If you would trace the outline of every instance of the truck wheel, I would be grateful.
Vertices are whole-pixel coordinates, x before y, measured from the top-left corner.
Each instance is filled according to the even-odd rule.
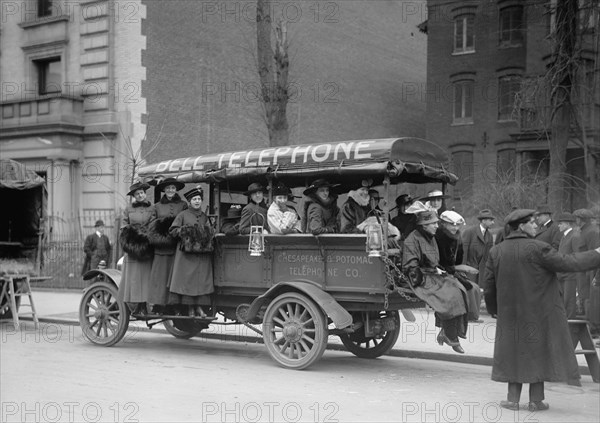
[[[327,345],[328,332],[327,327],[327,320],[322,309],[315,304],[312,300],[297,292],[286,292],[275,298],[267,307],[263,321],[263,334],[264,342],[272,358],[280,365],[287,368],[299,370],[308,367],[320,359]]]
[[[129,319],[129,310],[125,303],[116,297],[118,292],[116,287],[109,283],[103,282],[97,282],[89,287],[82,298],[79,310],[79,320],[83,335],[88,340],[96,345],[107,346],[111,346],[119,342],[123,337],[128,329]]]
[[[398,311],[394,310],[392,311],[381,311],[376,315],[370,316],[371,320],[376,319],[383,319],[390,318],[394,319],[395,328],[385,332],[381,338],[370,337],[366,337],[363,330],[348,334],[341,335],[340,338],[346,349],[358,357],[363,358],[373,359],[385,354],[395,345],[400,333],[400,319]]]

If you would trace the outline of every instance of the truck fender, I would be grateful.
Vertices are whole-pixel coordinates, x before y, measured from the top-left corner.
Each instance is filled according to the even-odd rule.
[[[317,285],[309,281],[302,281],[297,280],[293,281],[286,281],[278,283],[270,288],[267,292],[255,299],[252,303],[248,311],[247,320],[253,323],[261,323],[256,318],[261,307],[268,305],[273,299],[281,293],[292,290],[295,291],[300,291],[308,296],[318,305],[322,308],[325,313],[333,322],[337,329],[349,327],[353,322],[351,314],[347,311],[328,293],[324,291]]]
[[[118,289],[120,285],[122,275],[120,271],[116,269],[94,269],[86,272],[83,276],[83,280],[88,281],[92,281],[99,276],[103,276],[104,282],[111,283]]]

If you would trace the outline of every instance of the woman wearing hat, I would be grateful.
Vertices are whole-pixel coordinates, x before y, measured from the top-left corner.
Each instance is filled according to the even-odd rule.
[[[264,201],[264,194],[266,191],[264,187],[259,183],[253,183],[249,185],[248,189],[244,194],[249,197],[248,204],[243,208],[240,223],[240,233],[244,235],[249,235],[251,226],[262,226],[265,231],[267,228],[267,207]]]
[[[267,218],[270,234],[278,234],[301,233],[301,224],[297,212],[286,204],[292,195],[291,190],[282,183],[279,183],[274,186],[272,191],[273,201],[267,212]]]
[[[174,304],[180,304],[187,307],[187,311],[179,310],[190,316],[206,317],[202,305],[210,305],[210,295],[214,290],[212,255],[212,241],[214,233],[207,216],[201,209],[203,198],[203,189],[195,188],[183,194],[191,206],[187,209],[182,211],[175,217],[170,230],[171,235],[179,239],[174,259],[170,282],[170,296],[169,303]]]
[[[396,198],[395,202],[398,210],[397,216],[396,216],[390,220],[390,223],[395,226],[401,233],[403,240],[417,227],[416,222],[416,215],[411,213],[406,213],[406,209],[415,201],[409,194],[402,194]]]
[[[186,203],[177,192],[186,185],[174,178],[166,178],[154,188],[158,192],[163,192],[161,199],[154,205],[156,212],[156,217],[149,225],[149,239],[155,250],[149,282],[148,302],[154,305],[153,312],[162,312],[164,305],[168,303],[169,289],[168,285],[172,269],[177,239],[171,236],[169,230],[176,216],[188,207]]]
[[[341,233],[358,233],[362,232],[356,227],[367,218],[370,210],[369,205],[370,198],[369,193],[369,189],[372,185],[373,180],[367,179],[362,180],[348,192],[348,197],[341,210]]]
[[[464,353],[459,341],[459,337],[466,338],[467,322],[466,290],[455,278],[449,275],[441,269],[439,248],[435,237],[438,227],[438,217],[434,210],[428,210],[417,213],[417,228],[407,238],[404,243],[403,258],[403,270],[410,275],[412,281],[417,279],[414,275],[423,274],[423,283],[415,288],[415,293],[435,310],[442,329],[436,339],[440,345],[447,344],[459,353]]]
[[[127,195],[132,196],[135,200],[125,209],[122,220],[124,225],[121,229],[120,238],[123,249],[126,253],[124,260],[121,285],[119,290],[119,294],[125,302],[135,304],[134,314],[147,314],[146,304],[149,292],[149,282],[152,264],[152,249],[147,234],[148,223],[157,216],[155,209],[147,199],[146,192],[150,185],[138,182],[132,185]]]
[[[227,211],[227,216],[222,216],[221,220],[224,222],[221,225],[220,232],[226,235],[230,236],[239,234],[239,222],[241,217],[241,213],[242,207],[238,204],[232,204]]]
[[[305,218],[303,231],[314,235],[318,235],[326,233],[339,233],[339,208],[337,205],[337,195],[330,192],[340,184],[331,184],[324,179],[316,179],[303,193],[307,198],[304,204],[304,212]]]
[[[421,201],[425,201],[425,206],[429,207],[437,212],[438,216],[446,210],[446,208],[443,204],[443,199],[447,198],[447,196],[443,194],[442,190],[433,190],[428,192],[427,196],[421,198]]]

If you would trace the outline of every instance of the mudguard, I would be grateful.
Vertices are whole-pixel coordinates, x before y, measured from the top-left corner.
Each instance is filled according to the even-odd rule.
[[[281,282],[275,285],[262,295],[256,298],[251,305],[247,315],[247,320],[252,323],[261,323],[256,318],[261,308],[267,304],[281,293],[292,290],[302,292],[315,301],[316,304],[320,306],[338,329],[349,327],[353,322],[352,316],[329,294],[321,289],[319,286],[308,280],[294,280]]]
[[[83,280],[87,281],[91,281],[99,276],[103,277],[104,281],[111,283],[111,282],[118,288],[120,284],[121,280],[121,271],[114,269],[94,269],[86,272],[83,276]]]

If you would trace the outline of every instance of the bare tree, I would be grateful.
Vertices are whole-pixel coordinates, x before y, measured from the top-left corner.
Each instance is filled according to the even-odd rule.
[[[289,141],[289,130],[287,118],[287,105],[289,97],[288,88],[288,80],[289,64],[287,30],[286,22],[282,17],[275,25],[274,31],[272,25],[272,2],[268,0],[257,0],[257,46],[258,72],[260,79],[261,97],[265,120],[269,136],[270,146],[288,145]],[[275,48],[271,47],[273,37],[275,42]]]

